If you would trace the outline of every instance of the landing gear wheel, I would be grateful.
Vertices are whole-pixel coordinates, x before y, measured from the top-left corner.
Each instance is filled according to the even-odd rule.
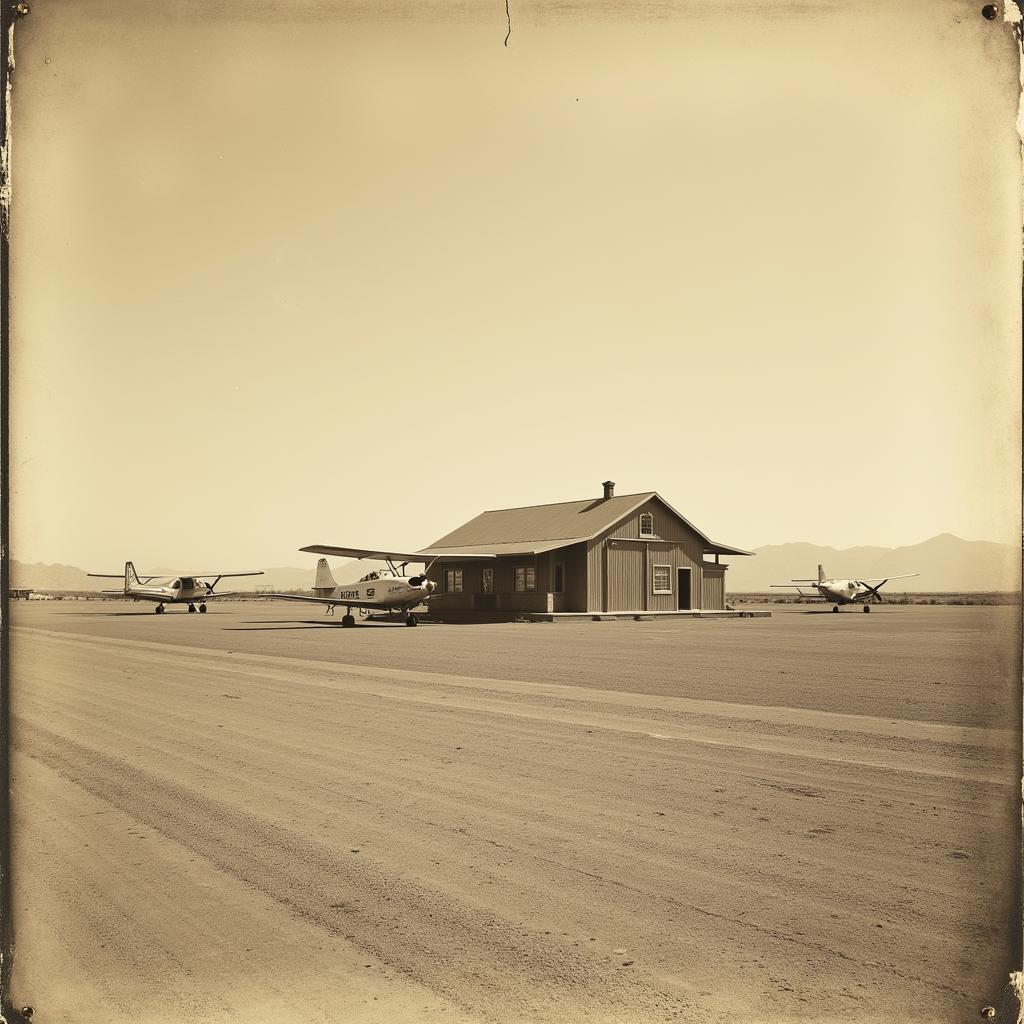
[[[837,605],[832,608],[833,613],[839,613],[840,610],[838,605]]]
[[[188,612],[191,613],[195,613],[196,609],[194,605],[190,604],[188,606]]]
[[[154,610],[155,614],[160,614],[164,613],[165,609],[162,604],[157,604]]]
[[[414,613],[409,613],[406,618],[405,622],[406,626],[413,627],[417,626],[418,621]]]
[[[865,604],[863,608],[864,613],[870,613],[871,609],[869,605]]]
[[[207,606],[204,604],[200,604],[199,609],[198,609],[200,613],[206,613],[207,611]]]
[[[355,626],[355,617],[351,614],[347,614],[342,617],[341,622],[342,627],[350,628]]]

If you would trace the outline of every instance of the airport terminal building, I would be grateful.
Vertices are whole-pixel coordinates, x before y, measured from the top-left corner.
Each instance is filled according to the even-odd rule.
[[[421,552],[496,556],[492,561],[449,558],[434,563],[429,576],[439,587],[432,613],[446,619],[502,618],[527,613],[613,613],[718,611],[726,608],[725,576],[728,566],[719,562],[722,555],[750,555],[748,551],[711,541],[655,492],[615,496],[613,482],[606,481],[602,498],[484,512]]]

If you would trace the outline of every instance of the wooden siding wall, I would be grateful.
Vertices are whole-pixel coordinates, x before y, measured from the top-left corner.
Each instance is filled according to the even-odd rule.
[[[638,546],[630,545],[608,546],[606,560],[608,584],[608,611],[630,611],[644,608],[644,551]]]
[[[515,601],[521,602],[524,610],[534,608],[538,601],[537,594],[544,595],[551,592],[554,580],[554,564],[561,561],[564,566],[564,593],[554,598],[555,610],[574,611],[586,610],[587,593],[586,578],[586,545],[578,544],[538,555],[506,556],[491,560],[453,561],[436,562],[431,568],[429,576],[438,586],[440,592],[444,593],[445,572],[449,570],[463,570],[463,595],[482,595],[482,569],[489,568],[494,570],[494,595],[506,595],[505,599],[494,603],[504,608],[516,607]],[[536,572],[536,594],[516,594],[514,586],[514,569],[521,566],[534,567]],[[470,607],[473,602],[459,601],[460,606]]]
[[[705,569],[703,577],[702,602],[702,608],[706,610],[725,610],[725,597],[724,574],[718,574]]]
[[[482,594],[482,570],[486,568],[494,569],[494,593],[514,593],[514,569],[519,566],[531,566],[537,569],[537,558],[531,554],[490,560],[475,560],[463,562],[452,561],[437,562],[432,566],[429,576],[437,584],[440,592],[444,592],[445,573],[450,570],[463,570],[463,594]],[[543,590],[538,573],[537,590]]]
[[[604,573],[603,569],[604,547],[603,537],[588,541],[586,547],[586,566],[587,596],[586,611],[600,611],[604,609],[603,586]]]
[[[588,584],[587,609],[593,611],[640,610],[669,611],[678,609],[677,582],[679,568],[691,568],[690,609],[704,608],[703,571],[703,541],[656,499],[651,499],[611,530],[587,543]],[[652,594],[654,564],[670,565],[671,594]],[[654,538],[640,538],[640,515],[648,512],[653,516]],[[622,554],[629,551],[636,552],[632,555]],[[605,579],[605,565],[609,568]]]

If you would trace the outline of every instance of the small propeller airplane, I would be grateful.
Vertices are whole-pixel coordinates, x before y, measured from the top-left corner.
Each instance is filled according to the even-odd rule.
[[[417,626],[418,619],[412,609],[430,599],[438,585],[426,577],[431,567],[439,558],[456,558],[460,560],[493,559],[494,555],[438,554],[431,555],[322,545],[310,545],[299,550],[319,554],[382,561],[388,566],[384,571],[372,571],[353,583],[338,585],[325,558],[319,559],[312,589],[314,596],[277,593],[260,596],[327,605],[327,614],[332,614],[337,606],[344,606],[346,611],[341,620],[342,627],[353,627],[356,623],[351,609],[371,610],[404,611],[406,626]],[[409,563],[422,563],[425,567],[421,574],[407,576],[404,571]]]
[[[190,613],[207,611],[205,602],[211,598],[229,596],[232,592],[215,592],[214,588],[221,579],[248,576],[263,575],[262,571],[207,573],[192,574],[175,577],[139,576],[132,562],[127,561],[123,575],[124,585],[123,590],[103,590],[103,594],[120,595],[134,599],[156,602],[155,613],[164,613],[166,604],[186,604]],[[92,577],[115,579],[122,578],[121,574],[87,573]]]
[[[833,612],[840,612],[840,605],[863,602],[863,612],[871,612],[869,600],[882,601],[880,592],[881,587],[891,580],[916,577],[918,573],[887,577],[882,579],[859,580],[853,579],[832,579],[826,577],[823,567],[819,563],[817,580],[809,579],[792,580],[789,584],[772,584],[772,588],[794,588],[803,596],[810,596],[803,593],[802,585],[812,585],[824,600],[834,603]]]

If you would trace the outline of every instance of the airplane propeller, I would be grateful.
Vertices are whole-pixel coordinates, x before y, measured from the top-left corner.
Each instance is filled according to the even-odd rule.
[[[877,585],[877,587],[873,587],[869,584],[862,581],[858,581],[859,585],[866,587],[869,592],[866,599],[874,599],[879,603],[883,602],[882,596],[879,592],[880,588],[888,581],[884,580]]]

